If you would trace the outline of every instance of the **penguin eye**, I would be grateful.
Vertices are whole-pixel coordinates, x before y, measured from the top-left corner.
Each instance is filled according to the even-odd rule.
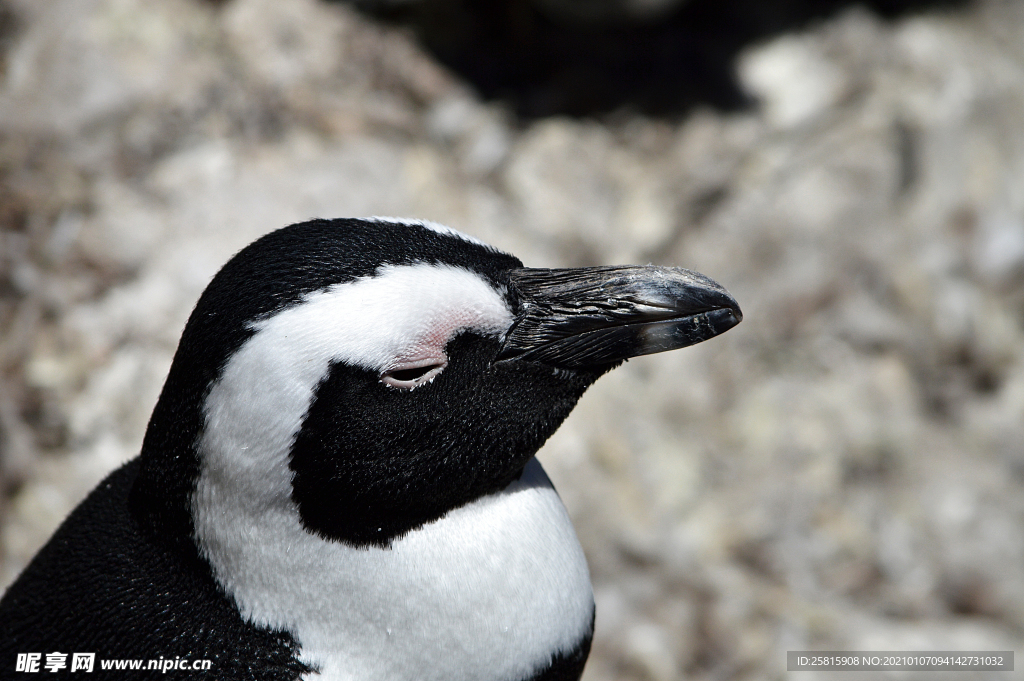
[[[380,378],[381,382],[391,387],[407,390],[411,390],[429,383],[448,365],[446,360],[433,359],[405,364],[395,367],[383,373]]]

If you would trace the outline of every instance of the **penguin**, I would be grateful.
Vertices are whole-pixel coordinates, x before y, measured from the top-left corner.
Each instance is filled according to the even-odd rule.
[[[193,308],[137,456],[109,475],[70,515],[0,599],[0,677],[17,679],[33,653],[93,654],[96,673],[138,660],[130,678],[163,678],[168,669],[187,669],[191,678],[280,680],[555,681],[579,679],[589,653],[595,612],[587,564],[565,508],[535,455],[593,382],[628,358],[692,345],[725,332],[743,319],[738,304],[722,286],[698,273],[679,268],[618,266],[563,269],[525,268],[519,259],[448,227],[417,219],[369,218],[308,221],[271,232],[240,251],[215,276]]]

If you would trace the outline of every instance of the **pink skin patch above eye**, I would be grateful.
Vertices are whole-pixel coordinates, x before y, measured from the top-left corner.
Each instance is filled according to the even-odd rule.
[[[402,353],[389,363],[382,373],[382,381],[394,387],[411,388],[428,383],[447,366],[448,358],[444,351],[445,345],[460,331],[481,326],[490,327],[494,324],[480,324],[485,318],[481,311],[469,309],[449,310],[444,314],[436,316],[422,332]],[[432,366],[433,369],[409,379],[403,379],[394,374]]]
[[[458,327],[451,325],[435,325],[420,336],[386,367],[386,371],[393,371],[397,369],[411,369],[427,365],[448,362],[444,349]]]

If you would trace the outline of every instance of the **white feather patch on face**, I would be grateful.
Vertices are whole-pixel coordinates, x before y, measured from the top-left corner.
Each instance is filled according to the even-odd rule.
[[[500,293],[479,275],[460,267],[428,264],[382,266],[373,276],[341,284],[307,295],[302,303],[251,325],[257,334],[238,354],[268,352],[266,359],[273,366],[288,369],[297,361],[316,357],[337,360],[373,371],[382,372],[403,362],[441,354],[446,343],[460,330],[470,329],[497,337],[511,325],[512,315]]]
[[[565,509],[537,461],[531,461],[522,478],[503,491],[477,500],[396,540],[390,549],[358,549],[306,532],[291,494],[290,450],[318,385],[333,361],[343,361],[377,372],[417,355],[441,351],[449,338],[463,328],[500,336],[513,319],[500,293],[481,277],[461,268],[421,264],[380,268],[376,275],[308,295],[301,303],[251,325],[255,332],[230,359],[206,399],[200,475],[192,501],[196,540],[217,580],[251,622],[291,632],[301,646],[300,658],[322,669],[316,680],[414,678],[428,680],[522,679],[547,664],[553,651],[568,652],[589,629],[593,603],[586,562]]]

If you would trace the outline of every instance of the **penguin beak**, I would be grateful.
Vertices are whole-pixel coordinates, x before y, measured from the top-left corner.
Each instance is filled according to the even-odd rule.
[[[703,275],[686,269],[649,266],[611,266],[567,269],[520,268],[511,271],[511,287],[523,302],[523,308],[503,339],[497,361],[520,359],[571,369],[615,363],[633,357],[686,347],[716,336],[737,325],[743,318],[736,300],[720,285]]]

